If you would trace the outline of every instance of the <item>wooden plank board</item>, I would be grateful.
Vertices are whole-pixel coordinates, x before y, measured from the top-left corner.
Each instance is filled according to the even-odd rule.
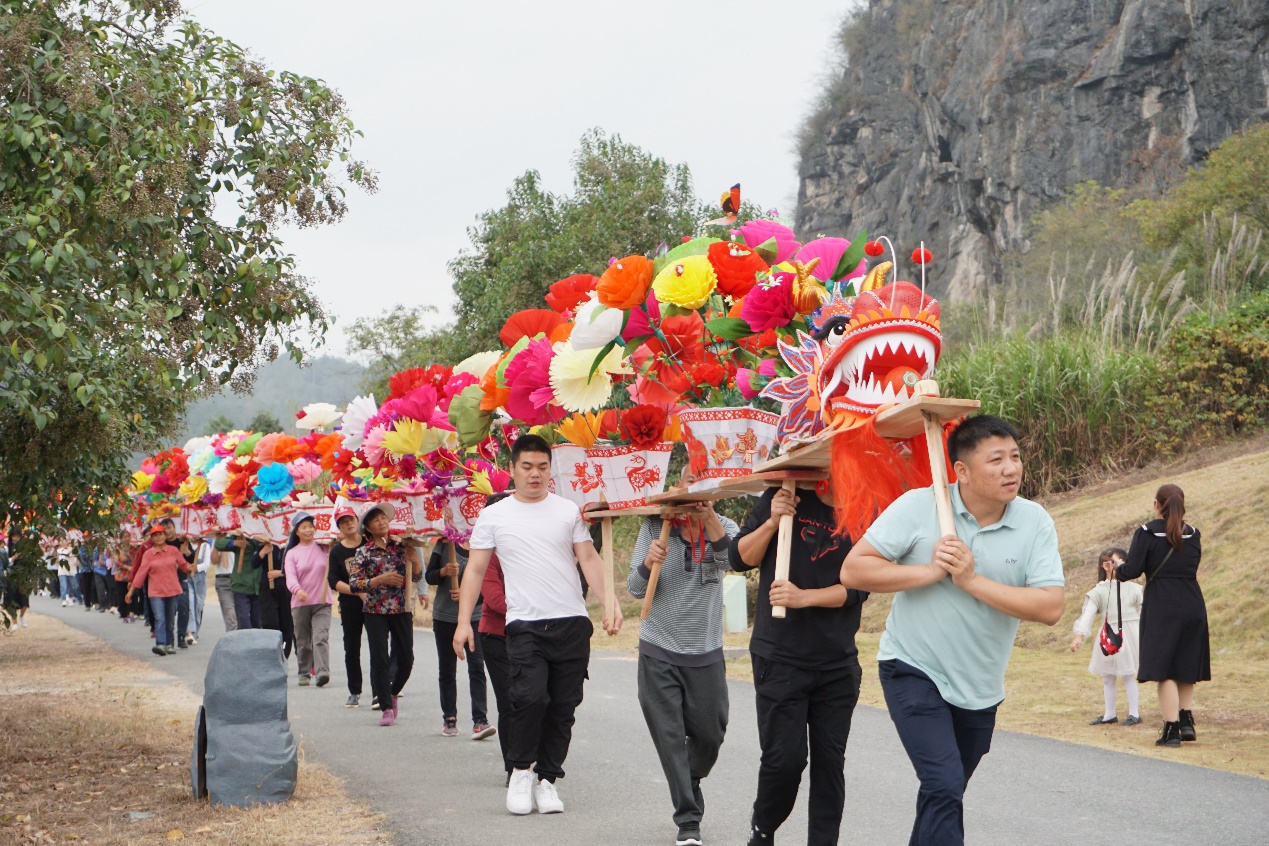
[[[926,412],[941,424],[970,414],[978,410],[981,404],[976,400],[922,396],[917,396],[878,413],[875,418],[875,430],[885,438],[907,439],[923,435]]]
[[[736,490],[749,494],[760,494],[769,486],[779,486],[785,481],[791,480],[800,483],[810,483],[827,480],[829,476],[828,470],[792,470],[753,473],[746,476],[722,480],[721,486],[726,489]]]
[[[697,492],[664,492],[660,494],[650,495],[646,499],[649,504],[661,507],[668,507],[692,505],[745,495],[747,491],[721,488]]]
[[[633,516],[646,516],[659,515],[665,507],[642,506],[615,510],[607,509],[602,510],[598,509],[584,510],[583,515],[587,521],[605,518],[615,518]]]
[[[818,471],[827,472],[830,464],[830,448],[831,435],[794,448],[754,467],[754,474],[794,471]]]

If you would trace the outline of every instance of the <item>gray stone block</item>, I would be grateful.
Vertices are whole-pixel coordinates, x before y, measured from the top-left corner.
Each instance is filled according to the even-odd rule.
[[[280,631],[256,629],[230,632],[219,640],[209,662],[205,678],[204,709],[206,791],[212,805],[250,806],[254,804],[286,802],[292,797],[296,785],[298,766],[297,746],[287,716],[287,674]],[[197,747],[191,771],[198,768]]]

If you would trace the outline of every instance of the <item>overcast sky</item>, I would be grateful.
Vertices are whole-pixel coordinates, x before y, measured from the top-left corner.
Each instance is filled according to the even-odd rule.
[[[349,193],[350,213],[340,225],[285,234],[302,273],[316,280],[316,293],[338,321],[324,352],[345,355],[342,326],[400,303],[436,305],[441,323],[451,320],[452,289],[445,264],[468,245],[466,230],[484,210],[500,207],[514,178],[536,168],[552,193],[571,192],[570,159],[584,131],[597,126],[667,160],[689,165],[698,197],[711,198],[740,181],[746,198],[791,214],[797,191],[794,135],[824,80],[837,67],[832,45],[838,23],[853,0],[800,0],[793,2],[662,0],[634,2],[413,2],[297,0],[188,0],[186,10],[205,26],[247,48],[268,66],[323,79],[345,96],[353,120],[364,135],[353,151],[380,173],[379,194]]]

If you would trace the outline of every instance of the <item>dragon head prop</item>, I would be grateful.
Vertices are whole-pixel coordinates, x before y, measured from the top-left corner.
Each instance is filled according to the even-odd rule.
[[[798,330],[795,343],[783,339],[777,345],[782,359],[795,375],[773,379],[761,394],[784,404],[778,434],[782,442],[811,440],[827,429],[842,431],[863,425],[885,406],[913,397],[917,382],[931,377],[941,348],[938,302],[907,281],[886,282],[893,264],[884,261],[871,269],[859,286],[859,295],[846,298],[838,287],[808,321],[809,333]]]

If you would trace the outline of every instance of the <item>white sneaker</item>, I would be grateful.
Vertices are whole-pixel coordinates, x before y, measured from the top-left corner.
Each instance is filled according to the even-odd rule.
[[[507,792],[506,807],[509,812],[516,815],[526,815],[531,813],[533,809],[533,774],[529,769],[522,770],[516,769],[512,773]]]
[[[27,628],[27,622],[25,616],[19,617],[19,626],[22,628]]]
[[[64,599],[63,599],[61,603],[62,608],[63,607],[67,607],[69,604],[68,600]]]
[[[541,778],[535,786],[533,792],[535,801],[540,814],[547,814],[560,813],[564,811],[564,806],[558,795],[554,783]]]

